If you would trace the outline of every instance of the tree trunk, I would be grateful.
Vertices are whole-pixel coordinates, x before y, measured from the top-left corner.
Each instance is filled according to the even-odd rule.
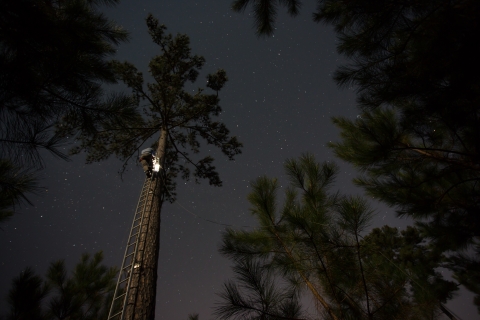
[[[152,183],[152,190],[153,196],[147,202],[141,230],[140,232],[139,245],[129,293],[127,298],[128,304],[125,311],[125,320],[154,320],[155,315],[156,290],[158,262],[160,243],[160,226],[161,220],[160,215],[163,202],[163,181],[165,173],[164,168],[167,138],[167,132],[165,128],[161,128],[160,135],[156,156],[161,169],[157,172]]]

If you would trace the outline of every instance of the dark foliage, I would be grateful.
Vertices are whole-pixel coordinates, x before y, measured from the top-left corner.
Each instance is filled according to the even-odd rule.
[[[293,16],[297,15],[301,6],[301,1],[297,0],[235,0],[232,5],[232,9],[237,12],[244,12],[249,5],[253,6],[254,26],[258,36],[266,35],[269,36],[273,34],[275,29],[275,21],[279,5],[280,6],[285,6],[289,14]]]
[[[268,268],[263,267],[261,261],[253,261],[249,259],[236,260],[233,269],[236,278],[224,284],[223,292],[218,294],[222,302],[218,303],[215,313],[219,319],[299,319],[303,317],[303,313],[299,301],[298,291],[293,287],[281,286]]]
[[[14,165],[9,161],[5,159],[0,159],[0,223],[5,221],[14,214],[15,208],[24,203],[32,204],[26,196],[26,192],[37,192],[39,188],[33,172],[26,170]]]
[[[444,262],[444,256],[429,245],[420,235],[417,229],[411,228],[399,233],[397,229],[388,227],[373,230],[364,237],[373,213],[364,199],[331,193],[330,189],[338,170],[333,163],[318,164],[311,155],[306,155],[297,160],[286,161],[286,171],[292,183],[284,195],[285,202],[282,207],[277,204],[278,183],[275,179],[259,178],[252,185],[253,190],[249,197],[252,213],[260,225],[252,231],[244,231],[228,229],[224,235],[221,251],[234,262],[235,280],[226,283],[220,295],[221,301],[215,312],[222,319],[308,319],[297,300],[300,293],[307,294],[314,300],[319,312],[326,319],[438,319],[441,313],[450,314],[441,304],[451,299],[457,287],[455,283],[445,280],[436,270]]]
[[[332,25],[337,33],[339,41],[338,50],[350,60],[336,71],[335,79],[340,86],[352,86],[357,89],[360,113],[356,120],[335,117],[334,122],[342,131],[342,142],[330,144],[339,157],[355,165],[364,174],[354,181],[373,196],[398,209],[398,214],[412,217],[424,235],[434,243],[437,250],[452,253],[449,265],[459,281],[478,295],[475,302],[480,308],[479,276],[475,270],[480,270],[480,185],[480,89],[480,48],[474,40],[480,33],[480,2],[468,0],[375,1],[318,0],[314,20]],[[263,18],[262,23],[268,26],[275,17],[274,12]],[[277,1],[264,1],[274,7]]]
[[[9,312],[6,319],[13,320],[31,319],[36,320],[59,319],[84,319],[97,320],[106,319],[115,286],[115,277],[118,271],[114,268],[108,268],[101,264],[103,257],[103,253],[99,252],[92,257],[87,254],[82,255],[81,259],[70,276],[68,277],[64,261],[60,260],[52,263],[49,268],[45,280],[35,274],[32,269],[28,268],[12,281],[12,285],[7,300],[9,307]]]
[[[99,128],[110,123],[123,124],[136,114],[129,98],[116,95],[107,95],[102,88],[102,84],[115,82],[114,72],[108,62],[114,54],[116,45],[127,40],[127,33],[105,17],[97,8],[101,5],[116,5],[116,0],[97,1],[77,0],[56,1],[42,0],[5,0],[0,2],[0,120],[0,148],[1,158],[11,161],[15,166],[27,171],[44,167],[40,149],[47,150],[56,157],[66,160],[68,155],[62,150],[73,142],[73,136],[78,133],[94,132]]]
[[[34,273],[33,269],[27,268],[17,277],[13,279],[11,288],[8,295],[7,300],[10,310],[7,319],[22,319],[41,320],[46,318],[46,316],[42,306],[43,301],[47,296],[50,290],[48,284],[44,283],[42,279]]]
[[[340,51],[351,58],[352,63],[339,69],[335,77],[340,84],[352,84],[358,87],[358,101],[362,112],[357,120],[335,119],[335,123],[342,129],[342,143],[332,144],[337,155],[358,167],[365,174],[354,181],[373,196],[397,208],[399,214],[414,218],[424,235],[430,238],[438,250],[452,252],[450,266],[458,280],[468,288],[479,295],[478,284],[471,284],[480,276],[471,274],[467,281],[462,270],[480,270],[479,241],[480,229],[480,108],[478,103],[480,80],[479,48],[471,41],[480,30],[477,20],[480,15],[480,3],[473,1],[421,1],[417,2],[348,4],[342,8],[325,6],[318,18],[334,24],[341,37]],[[464,251],[473,253],[472,257],[465,256]]]

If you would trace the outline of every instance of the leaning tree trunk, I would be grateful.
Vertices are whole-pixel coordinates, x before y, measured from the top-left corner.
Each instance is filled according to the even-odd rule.
[[[155,315],[156,290],[158,262],[160,243],[160,226],[161,220],[160,216],[163,199],[164,177],[165,175],[164,168],[167,138],[167,132],[165,128],[161,128],[160,135],[156,156],[161,168],[152,182],[152,188],[153,197],[147,202],[139,240],[139,248],[135,262],[130,292],[127,298],[128,304],[126,310],[124,319],[141,320],[154,320]]]

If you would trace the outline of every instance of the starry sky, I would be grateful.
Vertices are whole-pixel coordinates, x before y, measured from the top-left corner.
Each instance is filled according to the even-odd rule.
[[[335,158],[325,143],[338,140],[338,131],[331,122],[331,116],[357,117],[354,88],[339,89],[332,80],[332,74],[338,65],[345,62],[336,52],[336,38],[330,27],[314,23],[311,18],[315,2],[306,0],[299,16],[291,18],[280,10],[274,37],[256,38],[251,15],[234,13],[230,9],[230,0],[177,1],[155,0],[123,0],[117,7],[104,9],[106,15],[130,32],[130,42],[119,46],[116,59],[132,61],[146,76],[148,61],[161,51],[151,42],[144,19],[150,12],[173,33],[185,33],[190,36],[192,53],[205,56],[206,63],[196,85],[205,87],[205,75],[221,68],[226,69],[229,81],[220,94],[223,111],[220,118],[244,145],[243,152],[233,162],[212,149],[223,184],[222,188],[213,188],[206,183],[178,182],[178,202],[163,205],[156,312],[156,320],[186,320],[189,313],[200,313],[200,319],[210,319],[221,285],[231,274],[228,260],[217,253],[225,225],[247,228],[255,226],[246,197],[249,192],[249,182],[261,175],[277,177],[284,187],[286,180],[283,174],[284,159],[296,157],[305,152],[312,152],[319,161],[335,161],[341,165],[341,171],[335,187],[347,194],[362,194],[361,190],[352,186],[351,179],[357,174],[352,167]],[[42,171],[41,194],[32,198],[34,205],[22,208],[16,216],[0,227],[0,297],[5,297],[12,278],[29,265],[43,275],[51,261],[64,259],[70,268],[78,261],[82,253],[103,250],[106,264],[119,266],[144,177],[141,167],[132,162],[122,180],[118,174],[122,164],[119,160],[112,158],[104,162],[86,165],[82,155],[76,156],[68,163],[45,154],[46,169]],[[473,319],[478,316],[471,302],[472,296],[463,290],[460,297],[448,305],[461,319]],[[410,222],[396,218],[394,211],[372,201],[377,213],[371,228],[386,224],[403,227]],[[0,314],[6,314],[4,299],[0,303]]]

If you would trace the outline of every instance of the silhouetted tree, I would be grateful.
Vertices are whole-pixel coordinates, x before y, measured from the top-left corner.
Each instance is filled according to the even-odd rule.
[[[32,269],[28,268],[12,281],[12,285],[7,300],[9,307],[8,320],[36,319],[40,320],[47,319],[106,319],[115,286],[115,277],[117,272],[116,268],[108,268],[102,264],[103,254],[99,252],[92,257],[87,254],[82,255],[81,259],[70,276],[67,275],[65,264],[63,259],[50,264],[45,281],[36,275]]]
[[[319,0],[314,19],[334,26],[339,39],[338,50],[348,58],[349,62],[338,69],[334,77],[339,85],[357,88],[360,113],[357,119],[335,118],[334,123],[341,129],[342,141],[331,145],[339,157],[353,164],[363,173],[355,182],[366,189],[370,195],[396,208],[399,215],[413,218],[424,235],[431,239],[439,251],[451,252],[450,267],[458,281],[477,294],[475,302],[480,309],[480,262],[480,111],[479,98],[480,74],[479,47],[472,41],[480,32],[480,26],[477,22],[480,15],[480,2],[467,0],[377,1],[363,0],[357,1]],[[240,1],[234,1],[234,8],[244,8],[251,3],[261,20],[255,20],[260,30],[274,19],[274,13],[262,16],[260,8],[271,8],[277,5],[276,1]],[[288,2],[277,2],[284,6]]]
[[[105,93],[102,84],[115,83],[115,77],[108,61],[114,55],[116,46],[127,39],[127,33],[99,12],[99,5],[116,5],[117,0],[92,1],[86,0],[69,0],[61,1],[39,0],[5,0],[0,2],[0,123],[0,157],[5,161],[11,161],[11,167],[32,173],[44,166],[40,150],[44,149],[62,159],[67,159],[67,155],[61,148],[73,143],[76,133],[90,134],[109,123],[125,123],[135,116],[135,110],[129,98],[118,95]],[[31,189],[21,190],[22,197]]]
[[[292,184],[285,192],[285,203],[280,207],[277,202],[278,184],[276,179],[259,178],[252,185],[253,192],[248,197],[252,206],[251,211],[260,225],[252,231],[241,231],[228,229],[224,235],[221,251],[235,263],[236,282],[229,281],[220,295],[222,301],[216,311],[220,319],[298,319],[306,317],[298,303],[298,296],[303,288],[310,293],[321,313],[326,319],[437,319],[440,312],[450,315],[443,305],[457,288],[455,284],[442,278],[441,274],[435,271],[441,264],[443,256],[425,244],[416,229],[410,228],[400,234],[393,228],[375,229],[363,239],[364,234],[370,222],[373,212],[362,198],[346,196],[329,192],[338,170],[333,163],[317,164],[312,155],[304,155],[298,160],[287,160],[285,167]],[[275,288],[274,283],[284,283],[284,289]]]
[[[45,312],[42,307],[43,301],[49,293],[50,289],[47,283],[44,283],[42,279],[34,273],[33,269],[27,268],[19,274],[20,275],[12,280],[12,286],[7,297],[7,301],[10,309],[7,319],[27,319],[38,320],[46,318]]]
[[[192,90],[184,88],[187,82],[195,82],[205,61],[203,57],[191,54],[190,43],[188,36],[181,34],[174,36],[165,33],[166,27],[158,22],[151,14],[147,19],[148,30],[153,40],[159,47],[161,54],[153,57],[149,65],[149,71],[155,82],[144,86],[143,75],[131,63],[114,61],[112,65],[118,78],[124,82],[133,91],[133,99],[144,105],[144,117],[129,127],[112,126],[94,136],[80,136],[81,142],[76,151],[87,150],[87,161],[100,161],[114,154],[125,161],[124,169],[128,162],[151,137],[158,139],[156,143],[156,156],[161,169],[158,176],[154,181],[154,200],[147,204],[148,220],[148,230],[142,230],[142,239],[146,244],[141,257],[142,264],[139,269],[138,288],[132,313],[136,319],[154,319],[159,244],[160,222],[160,214],[163,201],[167,199],[172,202],[175,200],[175,179],[180,173],[182,178],[188,180],[192,174],[196,181],[207,178],[211,185],[221,186],[221,181],[217,172],[212,164],[214,159],[209,155],[195,159],[195,155],[201,153],[199,137],[208,144],[216,147],[231,160],[240,152],[241,144],[235,137],[231,137],[225,124],[213,119],[221,113],[218,93],[227,81],[226,72],[221,69],[207,76],[207,87],[215,92],[207,95],[202,88],[191,94]]]

